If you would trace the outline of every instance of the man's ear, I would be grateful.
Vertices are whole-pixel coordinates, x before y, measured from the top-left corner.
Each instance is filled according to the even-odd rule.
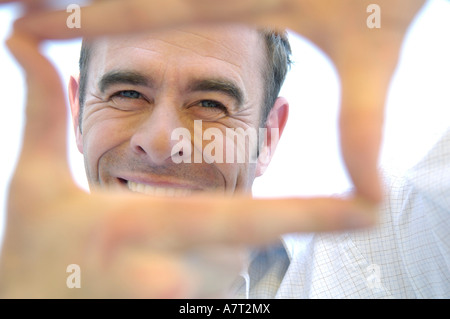
[[[272,158],[279,140],[281,136],[287,122],[289,110],[289,105],[286,99],[282,97],[278,97],[274,104],[274,105],[268,116],[265,127],[265,133],[264,142],[260,145],[260,149],[257,164],[256,173],[256,177],[263,175],[269,164]]]
[[[77,147],[80,152],[83,153],[83,141],[79,123],[80,106],[79,99],[79,77],[70,76],[70,79],[68,91],[71,111],[72,117],[72,122],[75,134]]]

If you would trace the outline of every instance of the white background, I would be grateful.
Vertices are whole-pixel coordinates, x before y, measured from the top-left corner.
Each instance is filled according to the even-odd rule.
[[[339,152],[337,122],[339,91],[339,84],[335,71],[327,58],[312,45],[298,36],[290,34],[295,63],[282,90],[282,94],[291,102],[290,118],[272,163],[264,176],[257,179],[254,185],[254,196],[302,196],[332,194],[342,192],[350,186]],[[414,22],[405,41],[404,48],[397,72],[393,78],[386,108],[385,132],[380,161],[383,166],[400,173],[410,167],[420,159],[450,124],[450,2],[443,0],[430,0]],[[0,136],[1,140],[0,191],[0,243],[5,223],[5,208],[8,185],[17,160],[22,135],[25,90],[22,72],[10,55],[3,44],[10,30],[10,26],[15,14],[16,5],[5,5],[0,10]],[[80,40],[47,44],[46,50],[58,67],[63,80],[67,82],[71,74],[77,74]],[[69,151],[74,180],[82,187],[87,189],[82,157],[75,148],[73,132],[69,131]],[[44,179],[39,187],[48,187]]]

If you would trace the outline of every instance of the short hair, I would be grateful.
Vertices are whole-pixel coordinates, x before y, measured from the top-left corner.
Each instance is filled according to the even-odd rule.
[[[264,125],[270,112],[275,102],[279,95],[282,86],[286,78],[286,76],[292,64],[291,56],[292,52],[287,33],[286,31],[280,32],[270,29],[263,29],[259,31],[265,39],[266,47],[267,68],[264,73],[265,79],[265,91],[264,104],[261,121]]]
[[[265,39],[266,49],[267,66],[263,73],[265,80],[263,107],[261,119],[261,123],[264,125],[271,110],[278,96],[292,63],[291,56],[292,52],[286,31],[280,32],[267,28],[258,30],[263,38]],[[90,61],[93,47],[90,41],[83,39],[81,49],[79,63],[80,78],[79,81],[79,102],[80,106],[79,119],[79,125],[81,130],[82,117],[85,100],[88,71]]]

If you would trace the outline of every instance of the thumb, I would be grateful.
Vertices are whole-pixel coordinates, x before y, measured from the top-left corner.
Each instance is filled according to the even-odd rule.
[[[40,175],[44,174],[51,176],[61,179],[61,173],[66,175],[70,173],[67,160],[66,140],[67,114],[65,95],[62,84],[57,71],[47,58],[40,53],[40,43],[35,39],[25,34],[15,31],[7,41],[7,46],[20,64],[25,72],[27,88],[26,111],[26,117],[22,150],[17,169],[39,165],[39,169],[32,172]],[[52,171],[49,175],[43,167],[47,167]]]

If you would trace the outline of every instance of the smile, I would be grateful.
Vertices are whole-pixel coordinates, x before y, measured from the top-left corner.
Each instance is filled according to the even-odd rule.
[[[127,182],[128,189],[134,192],[140,193],[152,196],[165,197],[184,197],[188,196],[192,194],[193,190],[185,188],[177,188],[169,187],[155,186],[128,181]]]

